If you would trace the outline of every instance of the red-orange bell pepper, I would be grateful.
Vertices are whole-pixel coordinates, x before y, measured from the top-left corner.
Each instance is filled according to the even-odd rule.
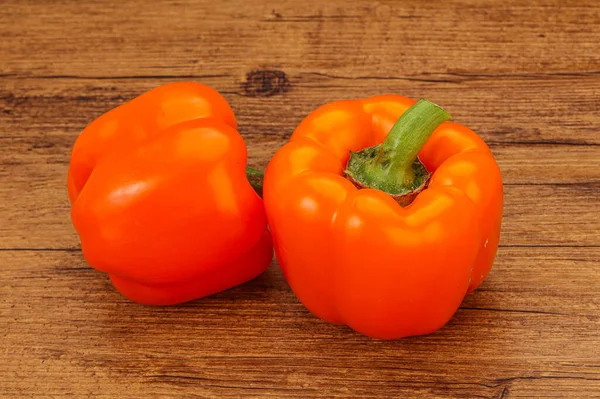
[[[86,127],[74,144],[68,176],[68,187],[72,208],[72,221],[80,237],[83,254],[91,266],[108,274],[117,289],[132,300],[145,304],[162,305],[179,303],[212,294],[252,279],[264,271],[272,259],[272,245],[262,201],[247,180],[245,173],[247,154],[243,140],[237,131],[236,119],[226,100],[212,88],[196,83],[175,83],[156,88],[103,115]]]
[[[264,186],[264,199],[278,261],[289,284],[302,303],[317,316],[331,323],[346,324],[360,333],[376,338],[387,339],[430,333],[440,328],[452,317],[466,294],[480,285],[490,271],[498,245],[503,202],[503,190],[500,171],[488,147],[473,131],[457,123],[444,122],[451,117],[440,108],[424,100],[417,103],[405,97],[388,95],[353,101],[340,101],[323,106],[312,113],[299,125],[286,145],[278,151],[267,167]]]

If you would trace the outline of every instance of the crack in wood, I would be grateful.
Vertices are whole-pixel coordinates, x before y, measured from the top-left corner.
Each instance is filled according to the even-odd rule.
[[[583,376],[564,376],[544,375],[539,376],[517,376],[513,377],[496,379],[498,383],[508,383],[521,380],[536,380],[551,379],[564,380],[562,379],[575,380],[596,381],[600,381],[600,377],[596,378]]]
[[[490,140],[486,140],[487,145],[504,145],[508,144],[513,145],[549,145],[572,146],[589,146],[593,147],[596,146],[600,146],[600,143],[580,141],[576,140],[565,139],[563,140],[538,140],[524,141],[512,140],[508,143],[499,141]]]
[[[515,74],[499,73],[490,73],[486,74],[476,73],[434,72],[425,72],[420,76],[379,76],[375,75],[347,76],[318,72],[301,72],[298,77],[307,76],[318,76],[330,79],[350,80],[416,81],[426,83],[447,83],[458,84],[470,80],[499,79],[513,78],[534,79],[562,78],[575,77],[594,77],[600,75],[600,71],[592,71],[570,72],[528,73]],[[233,77],[231,74],[160,74],[138,75],[92,75],[88,76],[82,75],[44,75],[9,73],[4,74],[0,74],[0,79],[6,78],[21,79],[62,79],[103,80],[124,80],[147,79],[198,79],[221,78]],[[439,76],[439,78],[428,78],[425,76]],[[452,79],[453,77],[461,79]]]
[[[144,75],[120,75],[111,76],[109,75],[101,76],[69,75],[32,75],[10,74],[0,75],[0,78],[29,79],[49,79],[47,80],[55,79],[94,80],[123,80],[156,79],[201,79],[220,78],[233,77],[229,74],[168,74],[160,75],[156,74]]]
[[[491,308],[469,307],[460,307],[459,309],[463,310],[478,311],[503,312],[514,313],[524,313],[544,315],[568,316],[573,316],[573,314],[562,313],[556,312],[552,312],[532,310],[520,309],[513,309]],[[586,315],[581,315],[584,316]]]
[[[573,245],[565,244],[567,245],[559,244],[500,244],[498,248],[562,248],[566,249],[579,248],[600,248],[600,245]],[[0,248],[0,251],[34,251],[43,252],[47,251],[64,252],[76,252],[81,251],[81,248],[75,248],[71,247],[63,248],[47,248],[39,247],[41,248],[29,247],[7,247],[5,248]]]
[[[429,83],[454,83],[459,84],[460,82],[456,80],[444,79],[423,78],[416,76],[354,76],[356,77],[330,74],[326,73],[316,72],[306,72],[300,74],[300,76],[307,75],[318,76],[327,78],[331,79],[350,80],[377,80],[404,81],[413,81]],[[307,87],[314,87],[312,86],[304,86]]]

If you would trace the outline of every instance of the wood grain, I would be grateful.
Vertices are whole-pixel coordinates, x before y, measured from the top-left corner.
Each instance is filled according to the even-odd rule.
[[[65,397],[280,398],[577,398],[600,397],[600,4],[595,1],[382,1],[378,2],[260,1],[75,1],[7,0],[0,10],[0,398],[61,398]],[[448,325],[432,335],[391,342],[370,340],[344,327],[328,325],[311,315],[294,297],[274,262],[265,274],[248,284],[181,306],[158,308],[135,305],[118,294],[104,275],[89,268],[80,254],[77,236],[70,223],[65,183],[71,145],[85,125],[102,113],[162,83],[186,80],[202,81],[223,93],[235,110],[252,166],[263,168],[301,120],[316,107],[329,101],[388,93],[427,98],[444,106],[456,119],[477,131],[489,144],[502,170],[506,197],[501,244],[492,274],[480,289],[469,295]]]
[[[2,303],[2,314],[8,328],[3,338],[7,349],[2,381],[8,395],[20,393],[26,385],[30,394],[59,396],[92,394],[98,397],[135,397],[139,394],[230,397],[383,397],[411,395],[451,397],[498,397],[505,389],[516,397],[537,394],[541,397],[597,392],[600,387],[598,376],[597,333],[600,323],[597,313],[600,281],[597,274],[590,277],[588,270],[597,266],[600,249],[593,248],[575,253],[559,248],[501,248],[492,276],[481,289],[469,296],[453,320],[437,334],[394,342],[376,341],[354,334],[347,328],[328,325],[311,316],[293,296],[275,265],[253,282],[200,301],[169,308],[150,308],[126,301],[111,286],[107,278],[86,266],[78,251],[1,251],[5,271],[13,280],[0,289],[2,297],[11,296],[13,303]]]

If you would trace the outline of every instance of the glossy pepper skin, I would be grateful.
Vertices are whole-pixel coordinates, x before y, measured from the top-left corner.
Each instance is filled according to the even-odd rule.
[[[405,97],[386,95],[353,101],[338,101],[318,108],[298,126],[288,143],[278,151],[268,166],[265,177],[264,198],[278,262],[291,288],[303,304],[315,315],[328,322],[347,325],[365,335],[383,340],[430,333],[442,327],[456,311],[465,295],[480,285],[489,273],[498,246],[503,203],[503,191],[500,171],[488,147],[473,131],[457,123],[445,122],[435,130],[419,153],[419,158],[432,175],[429,185],[409,206],[402,207],[383,191],[372,189],[358,189],[343,175],[350,153],[381,143],[400,116],[416,102]]]
[[[68,175],[68,189],[72,207],[72,221],[80,237],[84,257],[94,269],[108,273],[115,287],[128,298],[143,304],[162,305],[176,304],[216,293],[254,278],[265,270],[272,258],[272,241],[266,226],[266,217],[262,201],[248,182],[245,172],[247,153],[243,140],[237,131],[236,119],[226,100],[215,90],[197,83],[173,83],[156,88],[101,116],[84,129],[74,145]]]

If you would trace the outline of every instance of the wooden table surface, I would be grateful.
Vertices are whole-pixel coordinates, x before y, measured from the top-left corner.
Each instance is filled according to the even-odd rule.
[[[81,398],[361,398],[426,397],[463,398],[600,397],[600,3],[596,1],[533,1],[323,2],[316,0],[267,2],[249,1],[148,1],[3,0],[0,13],[0,398]],[[310,110],[329,101],[390,93],[427,98],[444,106],[460,122],[472,128],[488,142],[501,168],[505,184],[505,207],[501,243],[493,270],[481,288],[469,295],[449,324],[435,334],[396,341],[376,341],[316,319],[294,297],[274,261],[266,273],[250,283],[204,299],[171,308],[143,307],[127,300],[114,290],[106,276],[86,266],[71,222],[65,182],[71,147],[79,132],[98,115],[154,87],[171,81],[200,81],[222,92],[234,109],[249,150],[249,165],[262,168]]]

